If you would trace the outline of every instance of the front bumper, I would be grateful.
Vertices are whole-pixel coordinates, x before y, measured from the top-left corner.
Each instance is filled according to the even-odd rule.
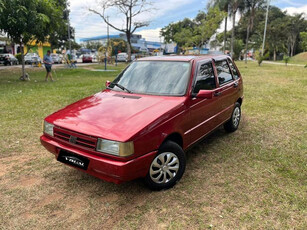
[[[90,160],[87,170],[80,169],[76,167],[72,166],[72,167],[104,180],[118,184],[127,181],[142,177],[145,177],[148,172],[151,163],[157,151],[150,152],[144,155],[128,161],[120,161],[109,159],[91,154],[85,151],[73,148],[69,146],[64,145],[55,141],[44,135],[40,137],[41,144],[49,151],[54,154],[56,158],[57,158],[61,149],[74,153],[87,158]]]

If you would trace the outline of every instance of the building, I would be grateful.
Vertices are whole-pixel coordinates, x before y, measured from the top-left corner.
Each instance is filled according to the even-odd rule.
[[[36,41],[32,41],[32,42],[25,45],[24,49],[24,53],[31,52],[36,53],[41,57],[39,58],[43,59],[43,57],[47,52],[47,51],[51,49],[51,47],[50,43],[46,42],[44,43],[38,42],[40,43],[36,44]],[[0,54],[3,53],[10,53],[14,55],[15,55],[18,53],[20,53],[20,46],[19,44],[15,44],[8,39],[4,34],[0,34]]]
[[[161,49],[162,45],[160,42],[158,42],[146,41],[145,38],[142,38],[142,35],[134,34],[131,37],[131,44],[133,47],[141,52],[146,52]],[[80,39],[81,44],[85,44],[84,45],[89,42],[98,42],[105,46],[107,44],[108,36],[106,35],[102,35],[104,36],[99,36],[87,38]],[[109,35],[109,39],[114,39],[114,38],[126,40],[127,42],[126,35],[122,33],[118,35]]]

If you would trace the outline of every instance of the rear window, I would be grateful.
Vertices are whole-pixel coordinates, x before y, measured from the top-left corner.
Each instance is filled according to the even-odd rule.
[[[233,62],[230,60],[228,60],[230,68],[231,68],[233,75],[234,79],[238,79],[239,77],[238,73],[235,67],[234,66]]]
[[[216,61],[215,63],[218,76],[219,83],[220,85],[224,84],[233,80],[232,75],[230,69],[226,60],[221,60],[223,61]]]

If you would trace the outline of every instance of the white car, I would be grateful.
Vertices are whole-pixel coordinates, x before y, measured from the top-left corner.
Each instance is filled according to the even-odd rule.
[[[128,54],[126,53],[118,53],[117,56],[117,61],[120,62],[127,62],[128,56]]]
[[[57,63],[58,64],[62,63],[62,58],[59,54],[55,54],[53,53],[49,56],[51,56],[53,63]]]
[[[37,53],[27,53],[24,58],[25,62],[25,64],[41,63],[41,59]]]

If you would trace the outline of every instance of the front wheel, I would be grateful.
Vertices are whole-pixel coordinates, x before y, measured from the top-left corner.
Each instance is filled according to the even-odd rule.
[[[232,113],[232,115],[229,121],[227,121],[224,125],[225,130],[228,132],[233,132],[237,130],[241,119],[241,107],[240,103],[236,102],[235,105],[234,109]]]
[[[171,141],[166,141],[161,147],[156,156],[153,160],[150,166],[149,171],[145,178],[145,181],[149,188],[153,190],[158,190],[167,189],[173,187],[181,178],[185,170],[186,163],[185,154],[182,148],[176,143]]]

